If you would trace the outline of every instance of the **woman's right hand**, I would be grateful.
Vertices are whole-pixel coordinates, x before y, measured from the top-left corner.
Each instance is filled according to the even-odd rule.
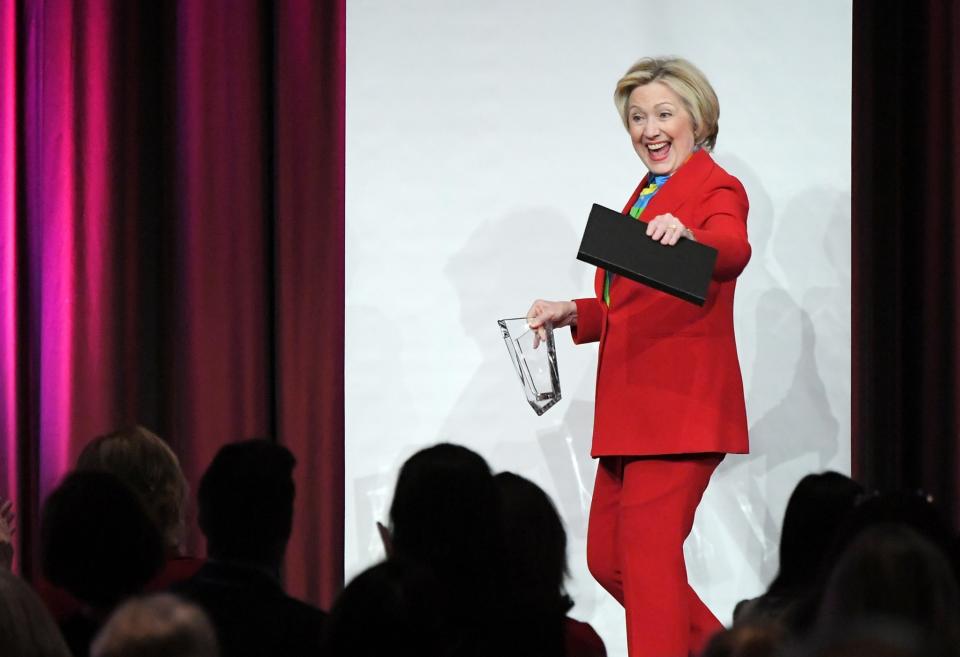
[[[540,341],[546,340],[546,331],[543,327],[549,321],[554,328],[577,324],[577,307],[574,301],[547,301],[538,299],[533,303],[526,315],[529,327],[537,330],[534,340],[534,349],[539,345]]]

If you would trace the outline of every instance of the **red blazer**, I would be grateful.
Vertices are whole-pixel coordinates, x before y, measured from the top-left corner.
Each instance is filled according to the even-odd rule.
[[[577,344],[600,340],[592,455],[653,455],[706,452],[747,453],[748,432],[741,375],[734,337],[733,305],[736,280],[752,254],[745,229],[749,203],[742,184],[716,164],[706,150],[700,150],[678,169],[651,200],[641,216],[648,221],[661,214],[670,212],[691,229],[697,241],[718,249],[718,257],[703,308],[616,275],[610,285],[610,308],[601,301],[605,272],[598,268],[595,280],[596,298],[576,299],[578,318],[571,335]],[[647,182],[645,177],[624,208],[626,214]]]

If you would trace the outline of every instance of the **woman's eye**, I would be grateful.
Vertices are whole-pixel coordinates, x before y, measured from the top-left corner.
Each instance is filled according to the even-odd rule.
[[[662,119],[666,119],[670,117],[672,115],[668,112],[661,112],[660,114],[660,118]]]
[[[631,118],[632,121],[637,122],[641,122],[644,118],[640,115],[633,115]]]

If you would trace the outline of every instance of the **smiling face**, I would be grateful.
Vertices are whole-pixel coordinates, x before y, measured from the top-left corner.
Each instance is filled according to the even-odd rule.
[[[672,89],[662,82],[655,81],[636,88],[630,93],[627,110],[627,125],[634,148],[651,173],[658,175],[674,173],[690,156],[695,146],[693,121],[680,98]]]

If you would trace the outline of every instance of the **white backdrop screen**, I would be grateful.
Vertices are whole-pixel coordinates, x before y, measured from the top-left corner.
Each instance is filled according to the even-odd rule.
[[[761,592],[776,572],[780,526],[787,497],[803,474],[828,469],[850,472],[850,139],[851,0],[686,2],[611,1],[589,5],[573,1],[478,2],[351,0],[347,6],[346,307],[346,568],[348,579],[383,556],[374,522],[385,521],[397,470],[412,452],[441,440],[462,443],[481,453],[495,470],[514,471],[534,480],[552,496],[567,524],[574,616],[592,623],[607,643],[609,654],[625,654],[622,609],[591,579],[585,564],[585,530],[596,463],[589,458],[597,345],[574,347],[565,328],[558,332],[557,348],[564,399],[540,418],[525,403],[495,320],[523,315],[534,298],[568,299],[592,294],[593,269],[574,258],[591,203],[620,208],[645,172],[611,103],[615,81],[640,56],[672,54],[689,58],[707,74],[721,99],[721,120],[715,159],[745,184],[751,203],[748,225],[754,256],[738,282],[735,321],[751,431],[751,455],[727,457],[710,485],[685,548],[690,581],[721,620],[728,621],[735,601]]]

